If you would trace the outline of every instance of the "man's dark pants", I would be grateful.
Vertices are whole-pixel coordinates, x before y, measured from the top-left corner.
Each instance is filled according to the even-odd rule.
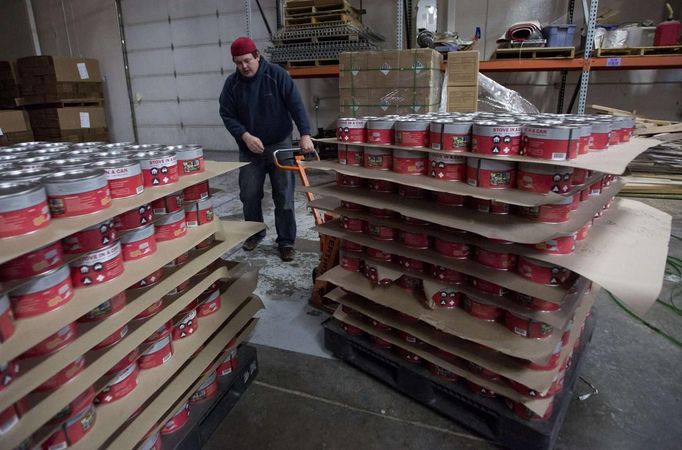
[[[247,150],[240,149],[240,161],[251,163],[239,169],[240,200],[243,204],[244,221],[264,222],[261,203],[264,195],[264,184],[266,175],[269,175],[272,191],[272,196],[275,207],[275,220],[277,235],[277,243],[279,247],[294,247],[296,235],[296,226],[294,204],[294,196],[295,178],[293,172],[279,169],[275,166],[273,153],[275,149],[292,148],[291,138],[287,138],[279,143],[265,146],[265,152],[261,155],[254,154]],[[293,165],[290,152],[282,152],[278,154],[281,165]],[[265,236],[265,229],[258,234],[261,238]]]

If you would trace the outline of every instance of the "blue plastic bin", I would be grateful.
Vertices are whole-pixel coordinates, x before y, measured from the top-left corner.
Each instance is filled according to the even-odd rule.
[[[574,47],[574,36],[576,28],[576,24],[560,24],[558,25],[551,25],[547,26],[542,29],[543,36],[547,39],[547,47]]]

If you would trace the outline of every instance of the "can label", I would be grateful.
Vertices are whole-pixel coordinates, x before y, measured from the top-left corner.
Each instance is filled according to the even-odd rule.
[[[156,241],[159,242],[171,240],[184,236],[187,232],[187,226],[184,216],[182,220],[172,223],[164,225],[157,225],[155,231]]]
[[[93,347],[94,350],[105,348],[115,344],[121,341],[128,333],[128,329],[127,325],[124,325],[109,336]]]
[[[342,216],[341,222],[342,228],[348,231],[353,232],[364,232],[366,226],[366,222],[362,219],[354,218],[346,216]]]
[[[81,193],[62,195],[56,195],[48,193],[48,200],[50,211],[53,217],[70,217],[92,213],[103,210],[109,207],[111,203],[111,197],[108,185],[106,185],[97,189]]]
[[[207,208],[201,209],[193,209],[189,211],[186,210],[186,222],[188,227],[196,227],[213,221],[214,215],[212,205]]]
[[[403,146],[408,147],[429,147],[429,131],[425,130],[408,131],[400,130],[396,129],[395,134],[395,145]]]
[[[491,251],[478,247],[477,246],[475,253],[475,258],[478,263],[491,268],[499,270],[510,270],[516,267],[517,258],[516,255],[506,252],[499,252]]]
[[[336,182],[337,186],[354,188],[361,187],[364,181],[362,178],[343,174],[341,173],[337,173],[336,178]]]
[[[178,322],[174,324],[173,328],[172,335],[173,340],[179,340],[191,335],[198,329],[197,311],[193,309],[187,313],[176,316],[176,320],[179,318]]]
[[[190,398],[190,403],[199,403],[209,399],[213,397],[217,393],[218,389],[218,384],[215,370],[199,387],[195,392]]]
[[[561,285],[570,277],[570,273],[567,269],[552,265],[533,261],[524,257],[520,257],[518,263],[518,274],[536,283],[548,285]]]
[[[561,223],[569,221],[569,215],[572,210],[572,200],[568,203],[552,204],[541,205],[536,207],[520,207],[520,213],[521,215],[542,223]]]
[[[362,266],[362,262],[361,255],[352,253],[345,251],[341,251],[339,258],[339,263],[341,267],[352,272],[361,272]]]
[[[373,155],[369,149],[363,153],[364,163],[364,167],[371,169],[378,170],[391,170],[393,163],[393,156],[390,151],[381,153],[375,152]]]
[[[156,240],[153,234],[151,236],[140,240],[127,243],[124,243],[122,247],[124,261],[136,260],[152,254],[156,252]]]
[[[64,238],[62,241],[64,252],[68,254],[75,254],[93,251],[109,246],[116,238],[116,232],[113,220],[108,220]]]
[[[449,181],[461,181],[465,180],[466,170],[465,158],[455,157],[444,155],[431,154],[429,157],[429,163],[430,167],[429,171],[429,175],[434,178]]]
[[[471,315],[479,319],[487,321],[495,321],[499,317],[501,310],[493,305],[488,305],[483,303],[477,302],[468,297],[464,297],[464,309]]]
[[[209,185],[208,180],[200,183],[193,185],[183,189],[183,196],[185,201],[193,201],[204,200],[210,196]]]
[[[569,171],[563,173],[559,172],[552,174],[530,172],[519,167],[517,181],[517,188],[521,190],[540,193],[548,193],[550,192],[559,194],[568,192],[571,185],[572,175]]]
[[[443,192],[437,192],[436,197],[436,202],[441,205],[452,206],[464,206],[465,196]]]
[[[414,158],[410,157],[399,157],[395,155],[393,157],[393,171],[397,173],[412,175],[423,175],[427,173],[427,162],[428,160],[426,156]]]
[[[530,157],[551,160],[563,161],[569,159],[573,159],[569,156],[577,155],[578,147],[579,139],[570,139],[570,130],[558,130],[550,128],[540,127],[526,127],[525,130],[523,154]]]
[[[170,335],[166,336],[152,344],[145,352],[140,355],[138,362],[140,369],[144,370],[159,366],[169,361],[173,353]]]
[[[399,233],[400,241],[407,247],[415,249],[429,249],[429,237],[426,233],[410,232],[402,230]]]
[[[53,243],[32,252],[23,255],[0,265],[0,279],[5,280],[14,280],[31,277],[53,269],[63,264],[63,253],[61,243],[58,241]]]
[[[123,291],[102,303],[77,320],[81,322],[97,321],[102,320],[111,315],[121,310],[126,305],[127,299],[126,291]]]
[[[170,434],[178,430],[184,426],[188,421],[190,412],[189,403],[186,402],[178,411],[173,417],[166,422],[160,432],[163,436],[164,435]]]
[[[138,207],[138,208],[130,210],[124,213],[114,217],[114,227],[118,230],[127,230],[134,229],[152,222],[153,218],[153,212],[151,204],[146,204]]]
[[[71,271],[71,276],[74,287],[84,287],[103,283],[119,276],[123,273],[124,268],[120,242],[114,244],[104,249],[88,253],[70,263]]]
[[[71,279],[65,271],[66,276],[53,285],[39,291],[27,293],[23,293],[19,290],[13,291],[10,296],[13,311],[16,318],[32,317],[38,315],[51,311],[70,301],[74,294]]]
[[[469,258],[471,252],[469,245],[463,243],[447,241],[447,240],[440,238],[435,238],[435,250],[442,255],[454,258],[461,259],[465,259]]]
[[[211,295],[199,304],[197,308],[197,317],[205,317],[211,315],[215,313],[219,310],[221,306],[221,301],[220,292],[221,291],[217,290],[213,292],[212,291]]]
[[[599,133],[593,131],[590,138],[590,150],[603,150],[608,148],[610,139],[610,133]]]
[[[12,311],[10,307],[10,302],[7,296],[3,295],[0,295],[0,342],[4,342],[12,336],[15,330]],[[2,386],[0,383],[0,391],[2,390]]]
[[[223,360],[217,368],[216,372],[219,377],[224,376],[230,374],[233,370],[237,368],[238,364],[236,348],[233,348],[225,350]]]
[[[475,131],[472,138],[472,152],[476,153],[502,156],[519,155],[521,146],[521,126],[506,127],[502,126],[493,126],[482,132],[480,131]],[[473,129],[477,129],[476,124]]]
[[[576,233],[572,233],[571,235],[554,238],[541,243],[535,244],[534,247],[544,253],[553,254],[567,254],[572,253],[575,248]]]
[[[43,444],[43,449],[52,450],[59,450],[68,448],[74,445],[78,442],[88,433],[92,430],[96,420],[95,406],[91,404],[85,410],[72,418],[67,420],[58,431],[49,436]]]
[[[466,280],[466,275],[460,272],[440,266],[435,265],[432,269],[432,275],[440,281],[449,284],[453,284],[455,285],[464,283]]]
[[[364,150],[362,147],[350,145],[346,146],[345,159],[345,164],[350,166],[361,167],[364,161]]]
[[[462,293],[456,291],[452,289],[445,289],[437,292],[432,295],[432,299],[436,305],[440,307],[449,309],[458,307],[462,299]]]
[[[523,317],[518,316],[508,311],[505,311],[504,320],[504,324],[509,330],[518,335],[529,338],[543,338],[549,336],[553,330],[552,326],[541,322],[537,322]]]
[[[82,355],[46,381],[34,390],[41,392],[50,391],[58,388],[77,376],[85,367],[85,359]]]
[[[103,389],[97,396],[95,401],[98,403],[107,404],[123,398],[132,392],[137,386],[137,378],[139,371],[137,363],[134,362],[115,375],[113,379],[109,381]]]
[[[26,234],[36,231],[48,225],[51,217],[47,201],[44,200],[39,203],[28,207],[11,211],[0,212],[0,238],[4,238]]]
[[[366,142],[367,136],[365,125],[366,125],[366,121],[361,119],[339,119],[337,122],[337,138],[339,141],[351,143],[362,143]]]
[[[423,273],[426,267],[426,263],[415,259],[404,257],[399,257],[398,263],[403,269],[407,271],[419,273]]]
[[[177,164],[180,177],[181,176],[191,175],[196,173],[200,173],[205,171],[205,161],[202,155],[198,157],[192,159],[180,160],[179,158]]]
[[[488,293],[499,296],[502,296],[506,294],[507,290],[501,286],[489,281],[478,278],[472,278],[472,285],[480,291]]]
[[[491,170],[469,166],[467,168],[467,181],[469,185],[492,189],[508,189],[512,187],[516,184],[516,169],[500,170]]]
[[[106,175],[110,192],[112,198],[125,198],[135,196],[141,194],[144,190],[144,180],[139,165],[133,165],[122,167],[103,167]]]
[[[178,211],[183,208],[184,204],[184,196],[183,191],[179,191],[156,200],[152,202],[151,206],[154,214],[166,214]]]
[[[384,129],[367,129],[367,142],[373,144],[391,145],[393,142],[394,132],[392,128],[388,128]]]
[[[393,240],[397,237],[398,233],[395,228],[374,224],[368,223],[366,227],[366,232],[372,237],[379,240],[386,240],[388,241]]]
[[[21,357],[31,357],[49,355],[64,347],[75,340],[77,336],[77,328],[75,322],[72,322],[23,353]]]
[[[149,187],[160,186],[174,183],[178,181],[179,177],[178,173],[177,160],[176,156],[172,155],[163,157],[142,160],[141,165],[144,182],[144,187]]]
[[[468,152],[471,145],[471,136],[468,134],[463,134],[443,133],[442,136],[441,146],[440,150],[444,151],[457,152]]]

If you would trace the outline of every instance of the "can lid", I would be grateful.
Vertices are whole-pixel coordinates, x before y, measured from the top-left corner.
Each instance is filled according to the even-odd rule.
[[[48,167],[61,167],[63,168],[84,166],[90,164],[91,160],[87,158],[81,157],[74,158],[56,159],[48,162]]]
[[[2,175],[3,180],[14,180],[18,181],[25,180],[38,181],[49,175],[53,173],[53,170],[45,168],[39,168],[34,169],[27,169],[13,170],[6,172]]]
[[[70,145],[75,149],[80,149],[98,147],[101,145],[107,144],[105,142],[101,141],[92,141],[94,142],[89,142],[77,143]]]
[[[43,187],[37,182],[19,182],[15,183],[11,182],[2,182],[0,185],[0,199],[5,199],[17,196],[23,195],[41,190]]]
[[[54,145],[52,146],[46,146],[32,150],[30,154],[37,156],[54,153],[58,153],[65,152],[69,151],[71,147],[68,145]]]
[[[99,152],[101,150],[97,147],[91,147],[87,148],[83,148],[72,150],[67,153],[68,156],[77,156],[88,155]]]
[[[161,158],[165,156],[176,156],[175,152],[170,150],[166,151],[159,148],[148,151],[143,151],[132,153],[130,153],[128,157],[132,159],[146,159]]]
[[[116,168],[132,166],[140,163],[133,160],[122,158],[112,158],[110,159],[106,159],[99,161],[93,162],[89,164],[89,167],[94,168]]]
[[[100,169],[76,169],[58,172],[57,172],[45,177],[45,183],[65,183],[73,181],[78,181],[100,177],[105,175],[104,171]]]

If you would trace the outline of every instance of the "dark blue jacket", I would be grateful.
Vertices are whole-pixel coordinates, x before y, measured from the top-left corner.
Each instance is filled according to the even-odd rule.
[[[259,69],[254,77],[250,78],[243,77],[237,70],[226,79],[220,98],[220,115],[226,127],[238,143],[241,153],[250,157],[253,156],[241,138],[242,134],[247,131],[261,140],[264,145],[279,143],[292,133],[292,117],[301,135],[310,134],[310,126],[301,97],[293,81],[287,72],[279,66],[269,63],[261,56]]]

